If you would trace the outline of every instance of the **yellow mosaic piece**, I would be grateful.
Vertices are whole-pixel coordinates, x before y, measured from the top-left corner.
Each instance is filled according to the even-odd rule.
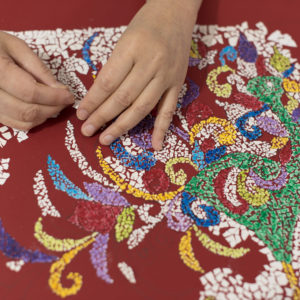
[[[277,71],[282,72],[283,72],[290,68],[290,62],[289,58],[281,54],[276,46],[274,46],[273,49],[274,49],[274,53],[270,60],[271,67],[272,65]]]
[[[208,235],[204,233],[195,225],[193,225],[193,228],[198,239],[204,247],[213,253],[216,254],[227,257],[235,258],[239,258],[243,256],[251,250],[248,248],[240,248],[234,249],[223,245],[219,243],[212,240]]]
[[[195,271],[197,271],[201,273],[205,272],[201,266],[200,265],[194,254],[191,243],[192,240],[191,235],[191,230],[188,230],[185,235],[181,238],[179,245],[179,253],[182,260],[187,266]]]
[[[286,106],[285,107],[289,114],[292,114],[295,109],[299,106],[299,102],[294,98],[289,95],[286,96],[290,99],[289,100]]]
[[[61,279],[62,273],[66,266],[71,262],[78,252],[87,247],[96,240],[92,237],[91,239],[82,244],[66,253],[61,257],[61,259],[55,262],[51,265],[49,281],[48,282],[51,289],[54,293],[63,298],[68,296],[75,295],[80,289],[82,285],[82,276],[78,273],[70,272],[66,278],[73,281],[73,285],[68,288],[63,287],[61,283]]]
[[[201,57],[200,53],[199,55],[198,47],[197,43],[193,40],[192,40],[190,53],[190,57],[197,59],[200,59]]]
[[[175,191],[168,192],[156,194],[152,194],[144,192],[132,186],[124,181],[109,165],[104,159],[101,151],[101,147],[99,146],[96,151],[97,156],[99,160],[99,163],[102,169],[104,174],[108,175],[113,182],[119,186],[121,190],[138,198],[142,198],[146,200],[165,201],[173,199],[176,195],[184,189],[184,186],[182,186]]]
[[[135,219],[134,207],[129,207],[123,209],[122,213],[118,215],[117,219],[117,223],[115,226],[115,235],[117,242],[120,242],[129,237],[129,236],[133,229],[133,226]]]
[[[42,218],[40,217],[35,224],[34,229],[34,235],[37,240],[47,249],[51,251],[61,252],[65,252],[77,247],[85,242],[91,238],[99,234],[96,232],[91,235],[85,237],[77,240],[69,238],[61,239],[56,238],[48,234],[44,231],[43,232]]]
[[[293,80],[290,80],[286,78],[284,78],[283,81],[283,87],[286,92],[298,93],[300,90],[300,88],[299,83]]]
[[[284,147],[286,145],[289,140],[287,137],[274,137],[271,142],[272,146],[270,147],[273,149],[280,149]]]
[[[300,288],[298,285],[298,278],[297,278],[291,265],[292,264],[287,264],[286,262],[282,262],[282,265],[285,273],[290,284],[291,289],[295,290],[294,291],[293,298],[293,300],[300,300]]]
[[[217,138],[218,138],[218,142],[222,145],[230,145],[235,143],[237,133],[235,127],[228,121],[227,120],[215,117],[211,117],[206,120],[204,120],[199,123],[194,125],[189,134],[190,136],[190,145],[194,144],[195,138],[202,130],[206,125],[213,124],[219,125],[224,128],[223,129],[224,131],[220,133],[217,129],[214,133]]]
[[[189,164],[194,167],[195,170],[198,171],[198,168],[196,164],[192,162],[189,158],[182,157],[179,157],[175,158],[169,159],[167,163],[166,162],[165,171],[168,176],[169,176],[171,183],[178,185],[183,185],[186,183],[187,177],[186,173],[181,168],[179,171],[175,172],[173,166],[179,163],[185,163]]]
[[[268,202],[270,198],[270,194],[267,190],[254,186],[253,188],[255,191],[255,193],[252,193],[247,190],[246,185],[246,181],[248,173],[248,171],[244,170],[239,173],[237,180],[237,190],[241,197],[247,201],[247,202],[253,206],[260,206]]]
[[[206,82],[208,87],[216,96],[225,98],[229,98],[232,92],[232,87],[229,83],[219,84],[217,78],[221,73],[230,72],[235,73],[235,70],[231,68],[226,65],[222,66],[220,66],[217,68],[209,72]]]

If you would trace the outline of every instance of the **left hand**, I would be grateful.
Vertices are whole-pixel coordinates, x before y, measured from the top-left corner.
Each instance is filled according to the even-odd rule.
[[[155,121],[152,139],[152,145],[155,150],[161,150],[165,133],[169,127],[175,111],[179,93],[187,72],[189,53],[193,28],[195,23],[198,8],[196,4],[200,2],[193,0],[188,4],[181,0],[151,0],[146,3],[135,16],[117,44],[108,62],[103,66],[91,88],[80,104],[77,113],[78,118],[85,121],[82,127],[82,133],[87,136],[91,136],[102,126],[117,116],[119,117],[100,135],[100,142],[106,146],[136,125],[159,103],[157,116]]]

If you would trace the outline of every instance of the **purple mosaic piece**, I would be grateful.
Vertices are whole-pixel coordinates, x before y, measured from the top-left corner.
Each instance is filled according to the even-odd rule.
[[[284,167],[283,168],[282,166],[280,175],[275,179],[271,180],[268,181],[261,178],[251,169],[249,173],[249,174],[252,178],[257,186],[261,188],[268,189],[273,191],[275,190],[279,190],[283,187],[284,187],[287,181],[287,175],[288,175]]]
[[[248,41],[246,37],[242,32],[240,35],[239,41],[238,50],[240,56],[245,62],[254,63],[255,63],[256,60],[258,56],[257,51],[253,43]]]
[[[288,134],[285,128],[276,120],[269,117],[263,116],[261,116],[256,118],[257,122],[257,125],[262,129],[269,133],[269,134],[282,137],[286,137]]]
[[[295,109],[292,114],[292,118],[293,122],[294,122],[296,123],[300,121],[300,107],[299,107]]]
[[[186,141],[189,141],[189,136],[188,134],[177,127],[172,123],[173,124],[171,124],[169,129],[175,133]]]
[[[189,57],[189,66],[193,66],[192,67],[199,65],[201,59],[197,58]]]
[[[148,115],[133,128],[129,131],[129,134],[132,135],[139,134],[144,131],[150,130],[153,126],[154,124],[155,118],[151,117],[153,116]]]
[[[187,78],[189,84],[189,88],[187,92],[183,98],[182,103],[183,104],[181,104],[183,108],[190,104],[193,101],[197,98],[198,98],[200,91],[199,91],[200,89],[198,85],[194,82],[191,79]]]
[[[148,132],[145,132],[131,136],[132,140],[135,144],[143,149],[147,150],[152,148],[151,138],[151,134]]]
[[[172,210],[174,206],[175,201],[180,197],[180,194],[179,194],[170,202],[169,207],[169,208],[166,214],[167,219],[167,223],[168,227],[175,231],[186,232],[190,226],[191,227],[193,224],[193,220],[182,213],[178,212],[175,213],[175,217],[173,214],[172,216]],[[176,221],[174,220],[175,218],[176,220]]]
[[[97,183],[88,183],[84,182],[85,189],[86,189],[91,196],[95,202],[99,202],[103,204],[103,205],[120,206],[130,206],[130,205],[125,198],[118,193],[108,188],[106,188],[101,185]]]
[[[151,133],[150,135],[149,131],[154,125],[155,118],[152,117],[152,116],[148,116],[142,120],[139,124],[129,131],[129,134],[133,142],[137,145],[143,149],[147,150],[152,148],[151,137]]]
[[[96,271],[97,276],[102,279],[106,282],[112,284],[113,280],[108,273],[107,260],[107,251],[109,238],[109,234],[108,233],[104,235],[100,234],[97,236],[92,248],[89,252],[91,261]]]
[[[28,250],[23,247],[13,238],[6,232],[2,224],[1,218],[0,220],[0,251],[5,255],[8,257],[18,260],[22,260],[27,263],[29,262],[32,263],[50,263],[54,261],[58,260],[58,257],[45,254],[37,250]]]

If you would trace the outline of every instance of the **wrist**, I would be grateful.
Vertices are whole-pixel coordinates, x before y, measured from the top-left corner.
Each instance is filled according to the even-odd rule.
[[[175,9],[182,13],[186,15],[187,17],[196,19],[203,0],[184,0],[186,1],[180,0],[146,0],[147,3],[150,3],[155,4],[161,6],[165,6],[167,10],[169,8]]]

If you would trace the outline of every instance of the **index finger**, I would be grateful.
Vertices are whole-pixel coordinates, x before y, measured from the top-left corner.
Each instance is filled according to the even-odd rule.
[[[155,77],[148,85],[133,104],[117,118],[117,120],[106,129],[100,136],[100,143],[104,145],[108,145],[112,143],[116,139],[138,124],[138,123],[148,115],[155,106],[165,91],[165,87],[163,82],[159,79]]]
[[[72,94],[66,89],[58,88],[53,88],[37,82],[34,77],[25,71],[15,64],[13,60],[8,57],[0,56],[0,88],[8,93],[25,102],[29,103],[33,103],[47,105],[57,105],[70,104],[74,102]]]
[[[134,64],[133,60],[130,55],[126,55],[126,51],[118,51],[118,44],[116,48],[113,52],[107,63],[103,66],[96,79],[86,96],[82,100],[77,111],[77,115],[80,120],[85,120],[117,89],[127,76]]]

